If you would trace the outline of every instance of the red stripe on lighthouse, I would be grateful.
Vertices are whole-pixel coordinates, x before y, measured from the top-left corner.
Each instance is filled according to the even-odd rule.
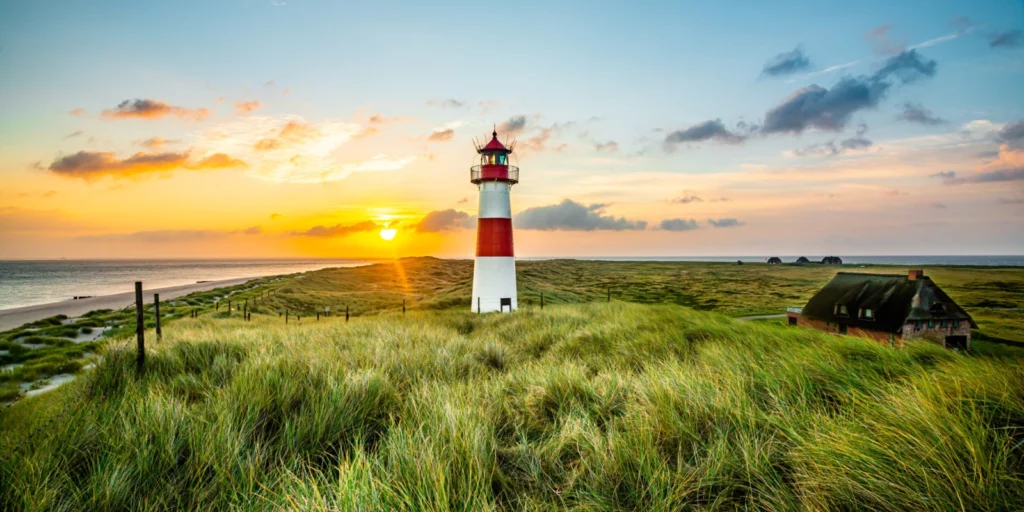
[[[508,218],[478,218],[476,257],[514,257],[512,231],[512,221]]]

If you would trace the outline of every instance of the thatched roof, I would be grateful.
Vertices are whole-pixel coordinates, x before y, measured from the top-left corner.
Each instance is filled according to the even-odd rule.
[[[889,332],[899,332],[906,321],[949,320],[969,321],[972,326],[976,326],[972,318],[930,279],[926,276],[911,281],[906,275],[873,274],[838,272],[834,278],[814,295],[803,309],[802,314],[808,317],[858,327]],[[837,313],[836,305],[845,305],[849,313],[845,316]],[[860,314],[862,309],[871,309],[873,318],[866,318]]]

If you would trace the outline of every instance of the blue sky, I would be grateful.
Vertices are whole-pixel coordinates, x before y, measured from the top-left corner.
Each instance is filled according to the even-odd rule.
[[[6,234],[33,249],[10,257],[73,250],[84,236],[143,233],[148,226],[110,223],[114,210],[88,206],[103,194],[119,195],[154,184],[104,171],[102,181],[54,173],[57,160],[80,151],[113,153],[122,158],[139,151],[139,140],[157,136],[180,142],[182,154],[213,153],[210,133],[241,133],[245,121],[264,130],[293,117],[309,123],[349,123],[351,130],[373,125],[370,115],[394,120],[373,137],[336,137],[330,164],[352,169],[382,154],[395,168],[368,181],[345,170],[319,184],[351,193],[343,208],[326,202],[291,214],[295,224],[248,243],[269,255],[329,253],[344,243],[328,239],[322,247],[281,242],[282,233],[316,222],[357,222],[372,209],[392,209],[411,226],[415,217],[449,209],[475,213],[461,170],[474,161],[469,139],[520,116],[527,122],[516,137],[541,141],[520,155],[525,174],[513,209],[556,208],[565,198],[586,207],[581,215],[643,219],[649,227],[642,233],[583,229],[577,246],[550,238],[579,226],[555,225],[519,237],[534,256],[605,250],[613,239],[646,253],[794,253],[802,251],[947,252],[941,243],[899,242],[901,232],[941,216],[944,233],[970,232],[971,252],[1024,252],[1022,223],[1022,179],[1013,178],[1020,146],[1003,131],[1024,118],[1024,39],[1022,2],[791,2],[755,3],[693,2],[532,2],[512,4],[389,2],[353,3],[290,0],[192,2],[6,2],[0,8],[0,178],[9,184],[0,205],[23,216],[69,214],[67,205],[84,204],[75,214],[87,228]],[[763,129],[768,112],[805,87],[833,88],[842,78],[867,79],[900,54],[912,51],[920,64],[934,63],[934,73],[892,83],[869,107],[856,107],[839,126],[770,133]],[[870,224],[853,226],[854,240],[838,230],[812,229],[807,238],[781,243],[777,234],[788,226],[802,227],[822,210],[815,197],[847,197],[848,203],[826,207],[836,216],[868,218],[859,209],[909,205],[905,225],[888,218],[884,237]],[[198,124],[178,116],[114,121],[106,112],[131,99],[155,100],[186,110],[210,110]],[[406,251],[458,255],[471,234],[453,228],[434,242],[410,243]],[[771,76],[762,71],[772,58],[796,48],[807,63],[793,73]],[[689,138],[681,144],[666,144],[669,134],[718,121],[725,136]],[[944,183],[929,176],[950,171],[960,175],[1009,171],[1007,179]],[[194,225],[154,218],[162,230],[232,230],[185,217]],[[695,233],[665,233],[653,228],[666,219],[697,220]],[[189,188],[189,174],[161,168],[159,182],[168,189]],[[290,181],[274,170],[256,174],[252,155],[245,158],[248,179]],[[908,102],[942,122],[900,120]],[[736,229],[717,229],[705,219],[737,218]],[[26,199],[50,190],[61,192],[52,205]],[[826,151],[853,138],[868,141],[853,150]],[[452,128],[448,145],[434,143],[429,134]],[[246,100],[260,104],[253,112],[232,111],[232,105]],[[427,174],[445,177],[417,186],[409,182]],[[206,173],[209,186],[229,175]],[[709,198],[730,197],[731,209]],[[854,196],[867,190],[878,192],[862,200]],[[702,197],[688,204],[672,199]],[[237,210],[255,207],[239,200]]]

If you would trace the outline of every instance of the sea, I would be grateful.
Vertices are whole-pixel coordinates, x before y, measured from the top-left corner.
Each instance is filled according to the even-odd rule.
[[[331,267],[350,267],[369,264],[372,260],[338,259],[240,259],[180,260],[90,260],[0,261],[0,310],[70,300],[77,296],[99,296],[133,291],[135,281],[142,281],[148,290],[196,283],[200,281],[210,281],[297,273]]]
[[[148,290],[208,281],[289,274],[333,267],[351,267],[374,263],[366,259],[224,259],[198,260],[84,260],[0,261],[0,310],[70,300],[75,296],[98,296],[132,291],[135,281],[143,281]],[[844,264],[861,265],[929,266],[1005,266],[1024,267],[1024,256],[958,256],[841,256]],[[766,257],[758,256],[635,257],[596,257],[576,256],[569,259],[600,261],[669,261],[692,262],[764,262]],[[794,262],[799,256],[781,256],[782,262]],[[554,258],[528,257],[521,260],[545,260]],[[811,261],[821,261],[821,256],[808,256]]]

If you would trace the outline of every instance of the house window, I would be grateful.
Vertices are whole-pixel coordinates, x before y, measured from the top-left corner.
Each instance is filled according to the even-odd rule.
[[[940,320],[940,326],[941,328],[945,328],[946,326],[946,320],[942,319],[944,320]]]
[[[834,313],[839,316],[848,316],[848,308],[846,305],[840,304],[836,304],[835,306]]]
[[[959,328],[960,326],[960,321],[958,320],[953,320],[953,328]]]
[[[921,325],[921,321],[917,320],[915,320],[914,323],[914,328],[916,329],[920,329],[922,324]]]
[[[862,317],[866,319],[872,319],[874,318],[873,311],[872,309],[868,308],[864,309],[862,309]]]
[[[928,328],[933,328],[935,327],[935,323],[934,319],[929,319],[928,322]]]
[[[839,324],[839,333],[842,334],[846,334],[847,332],[847,328],[846,324]]]

